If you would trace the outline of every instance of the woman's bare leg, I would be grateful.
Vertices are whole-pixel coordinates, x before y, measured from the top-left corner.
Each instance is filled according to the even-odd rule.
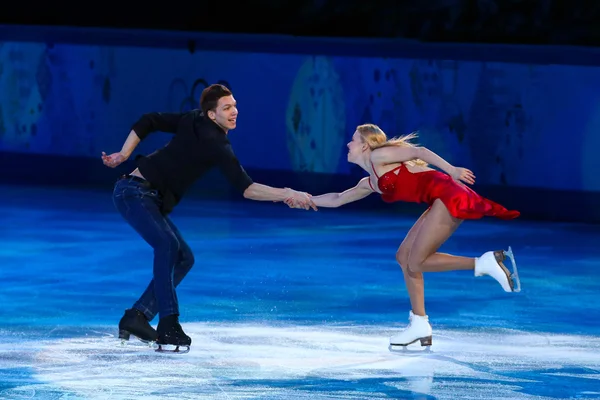
[[[411,300],[412,311],[409,325],[406,329],[390,338],[390,346],[406,346],[419,340],[422,346],[430,346],[432,342],[432,329],[425,311],[424,303],[423,272],[437,272],[455,270],[471,270],[475,268],[476,258],[462,257],[436,252],[441,246],[456,230],[463,221],[452,216],[441,200],[436,200],[430,208],[413,227],[398,251],[397,258],[403,269],[407,286]],[[503,284],[506,291],[509,283],[503,282],[501,278],[508,279],[498,263],[496,253],[488,252],[482,258],[488,257],[485,261],[478,260],[478,267],[481,272],[487,273]],[[408,248],[408,257],[405,255]]]
[[[430,346],[432,342],[432,330],[424,305],[424,290],[422,273],[429,271],[440,271],[450,269],[464,269],[468,264],[469,259],[462,260],[456,257],[445,254],[436,253],[438,249],[454,232],[462,221],[451,217],[445,206],[440,200],[436,200],[430,208],[413,227],[400,247],[397,257],[403,269],[407,286],[411,300],[412,312],[410,316],[410,323],[407,328],[390,338],[390,346],[406,346],[419,340],[422,346]],[[428,258],[435,257],[434,263],[428,263]],[[449,264],[453,268],[446,268]],[[429,270],[423,267],[430,266]]]
[[[455,270],[473,270],[475,265],[475,258],[471,257],[464,257],[436,252],[441,246],[456,230],[463,220],[452,217],[444,204],[441,200],[436,200],[430,209],[427,217],[423,224],[420,228],[411,247],[408,259],[408,266],[410,271],[415,273],[430,272],[439,272]]]
[[[408,267],[408,262],[410,251],[419,230],[427,216],[428,210],[426,210],[419,218],[411,228],[399,247],[396,254],[396,259],[400,266],[403,272],[406,287],[408,292],[413,313],[420,315],[425,315],[424,292],[424,285],[423,274],[420,272],[411,272]]]

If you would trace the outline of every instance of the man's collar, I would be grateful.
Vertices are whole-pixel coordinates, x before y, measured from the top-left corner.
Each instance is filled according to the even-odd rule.
[[[222,133],[226,135],[227,135],[227,132],[219,125],[214,121],[206,116],[202,111],[200,115],[201,115],[203,119],[211,123],[217,129]]]

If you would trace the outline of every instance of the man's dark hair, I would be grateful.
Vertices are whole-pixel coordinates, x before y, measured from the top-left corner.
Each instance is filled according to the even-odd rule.
[[[232,92],[228,88],[223,85],[219,84],[212,84],[203,90],[200,99],[200,106],[203,112],[206,117],[209,110],[214,110],[217,106],[219,99],[223,97],[232,95]]]

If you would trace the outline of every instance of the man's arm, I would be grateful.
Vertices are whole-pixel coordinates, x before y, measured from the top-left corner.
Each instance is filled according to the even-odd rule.
[[[151,133],[158,131],[169,133],[175,133],[183,115],[183,113],[169,113],[153,112],[144,114],[132,127],[132,131],[142,140]]]
[[[124,156],[125,159],[128,159],[141,140],[137,134],[134,130],[131,130],[126,140],[121,149],[120,154]]]
[[[257,183],[252,183],[243,193],[244,197],[252,200],[263,201],[272,201],[276,202],[285,200],[293,202],[296,206],[295,208],[303,208],[307,210],[311,208],[317,212],[317,207],[312,201],[310,196],[306,193],[297,191],[290,188],[280,189]]]
[[[120,151],[109,155],[102,151],[102,158],[104,165],[109,167],[114,168],[126,161],[140,142],[140,139],[134,130],[131,130],[127,138]]]
[[[228,180],[245,198],[257,201],[283,201],[289,198],[293,198],[299,203],[303,204],[306,210],[310,206],[316,210],[316,206],[312,203],[308,194],[300,192],[287,188],[275,188],[262,184],[253,182],[242,166],[241,166],[229,143],[218,156],[218,165],[222,172]]]
[[[109,167],[114,168],[124,162],[130,157],[134,150],[140,142],[151,133],[157,131],[161,131],[171,133],[175,133],[181,119],[184,114],[180,113],[160,113],[155,112],[145,114],[134,124],[124,144],[119,152],[108,155],[102,151],[102,159],[104,164]]]
[[[253,183],[246,188],[243,192],[243,196],[248,199],[258,201],[275,201],[273,202],[283,201],[288,197],[293,195],[292,190],[288,188],[283,189],[271,187],[263,184],[253,182]]]

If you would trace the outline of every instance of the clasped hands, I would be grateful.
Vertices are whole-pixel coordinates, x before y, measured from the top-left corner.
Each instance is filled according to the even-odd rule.
[[[307,210],[311,208],[316,211],[318,210],[317,207],[312,200],[310,195],[305,192],[300,192],[286,187],[286,198],[283,202],[291,208],[299,208]]]

